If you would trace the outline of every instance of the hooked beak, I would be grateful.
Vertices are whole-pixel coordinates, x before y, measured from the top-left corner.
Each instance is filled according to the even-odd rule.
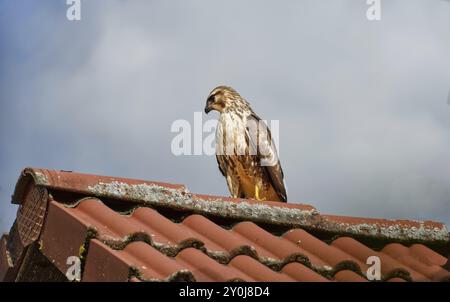
[[[215,101],[213,96],[210,96],[207,100],[206,105],[204,110],[207,115],[211,110],[213,110],[212,105],[214,102]]]

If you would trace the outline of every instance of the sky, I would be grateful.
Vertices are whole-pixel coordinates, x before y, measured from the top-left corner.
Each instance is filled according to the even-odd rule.
[[[18,209],[9,202],[21,170],[28,166],[185,184],[191,192],[219,195],[229,195],[225,181],[218,169],[215,156],[197,155],[174,155],[170,145],[176,134],[171,131],[171,125],[178,120],[194,121],[194,112],[202,112],[209,92],[217,85],[230,85],[249,101],[256,113],[264,119],[279,121],[279,155],[285,175],[289,203],[313,204],[321,213],[340,215],[400,219],[435,220],[450,223],[450,1],[434,0],[381,0],[381,21],[369,21],[366,16],[368,6],[365,0],[344,0],[226,1],[174,0],[170,1],[82,0],[80,22],[66,19],[67,1],[0,0],[0,232],[8,232]],[[217,117],[217,113],[210,113],[204,120]]]

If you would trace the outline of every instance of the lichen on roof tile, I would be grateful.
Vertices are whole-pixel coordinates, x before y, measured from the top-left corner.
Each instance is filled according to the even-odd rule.
[[[324,224],[324,228],[330,229],[333,228],[342,230],[342,231],[350,234],[365,235],[369,235],[375,237],[382,237],[390,239],[404,240],[407,241],[413,240],[422,241],[449,241],[450,237],[449,232],[444,224],[440,228],[435,226],[433,227],[428,226],[423,222],[417,222],[418,227],[400,223],[393,221],[389,224],[379,223],[350,223],[328,220]]]
[[[139,201],[150,205],[163,206],[187,210],[233,218],[250,219],[262,222],[269,222],[279,224],[292,225],[311,224],[317,222],[318,211],[313,208],[309,209],[291,208],[280,206],[274,206],[261,203],[261,204],[250,203],[246,201],[236,202],[225,201],[219,198],[215,199],[205,199],[195,196],[186,189],[174,189],[152,184],[140,184],[132,185],[122,182],[114,181],[108,183],[100,182],[93,186],[88,186],[88,191],[97,196],[102,196]]]
[[[36,183],[36,184],[41,185],[48,185],[48,180],[47,176],[43,173],[38,171],[35,171],[33,174],[34,179]]]

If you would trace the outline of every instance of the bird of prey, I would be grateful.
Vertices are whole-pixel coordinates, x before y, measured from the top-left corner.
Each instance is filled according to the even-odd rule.
[[[247,101],[240,96],[233,88],[225,86],[219,86],[212,90],[207,99],[205,109],[206,115],[212,110],[217,110],[220,114],[215,136],[216,142],[216,157],[220,171],[226,179],[228,187],[233,198],[240,198],[287,202],[287,194],[283,180],[284,176],[273,140],[270,131],[267,126],[254,112]]]

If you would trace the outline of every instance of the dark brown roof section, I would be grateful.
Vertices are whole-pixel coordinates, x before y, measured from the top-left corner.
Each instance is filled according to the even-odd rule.
[[[39,265],[57,281],[64,279],[68,257],[76,255],[82,260],[82,281],[88,281],[283,281],[366,281],[367,257],[378,256],[382,262],[383,281],[438,281],[450,279],[447,256],[450,249],[450,236],[444,224],[430,221],[389,220],[322,215],[311,205],[265,202],[195,194],[180,185],[52,170],[27,168],[23,171],[13,195],[13,202],[20,205],[15,222],[8,236],[3,236],[0,246],[0,280],[20,280],[21,270],[28,268],[38,271],[35,259],[42,258]],[[40,280],[44,274],[34,273],[34,280]]]
[[[8,234],[3,234],[0,240],[0,280],[2,280],[7,279],[7,275],[11,273],[13,265],[7,249]]]

